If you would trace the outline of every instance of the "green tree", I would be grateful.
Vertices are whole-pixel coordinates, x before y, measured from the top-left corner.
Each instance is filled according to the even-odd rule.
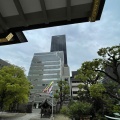
[[[70,91],[68,82],[67,82],[64,80],[60,80],[58,83],[58,85],[59,89],[57,90],[56,91],[54,95],[55,98],[59,101],[60,105],[61,107],[64,100],[65,102],[66,97],[68,99],[69,94],[70,96]]]
[[[91,86],[90,85],[89,91],[90,89],[90,96],[94,97],[95,98],[101,98],[103,96],[103,92],[107,91],[106,90],[104,86],[102,85],[104,84],[97,83],[99,84],[95,84]]]
[[[106,84],[104,84],[106,89],[106,94],[107,94],[113,98],[118,99],[116,100],[120,100],[120,97],[118,91],[119,93],[120,86],[119,88],[120,84],[120,71],[119,73],[120,69],[120,46],[113,46],[111,47],[103,48],[99,49],[98,54],[98,55],[102,57],[103,64],[101,66],[101,70],[100,68],[96,68],[95,71],[99,71],[99,72],[104,74],[105,75],[104,79],[106,80]]]
[[[78,92],[78,96],[80,99],[78,100],[84,101],[82,100],[86,101],[84,100],[88,101],[91,101],[91,98],[89,88],[90,86],[95,84],[99,81],[97,80],[101,80],[103,78],[103,74],[98,71],[95,71],[92,69],[98,67],[99,68],[102,61],[103,60],[100,60],[96,62],[96,60],[92,60],[94,61],[87,61],[83,63],[81,67],[78,71],[78,74],[74,77],[79,80],[80,80],[81,83],[78,85],[79,90]]]
[[[6,66],[1,69],[0,70],[0,106],[1,110],[6,109],[8,109],[14,107],[16,104],[23,103],[27,102],[28,100],[29,93],[31,88],[31,84],[28,81],[24,73],[24,72],[23,68],[18,67],[13,65],[9,66]]]
[[[66,107],[67,106],[63,106],[61,110],[61,114],[63,114],[71,118],[74,118],[79,120],[80,118],[84,120],[84,116],[89,115],[91,110],[92,106],[90,103],[86,102],[82,102],[78,101],[79,102],[74,102]]]
[[[103,60],[99,59],[100,60],[96,59],[92,61],[87,61],[83,63],[81,67],[78,71],[78,74],[74,77],[79,80],[80,80],[81,83],[78,86],[79,89],[78,94],[79,100],[82,101],[91,102],[89,103],[93,104],[93,110],[92,110],[93,112],[91,113],[94,117],[96,113],[100,108],[101,110],[102,105],[101,107],[102,102],[101,100],[103,99],[98,99],[91,96],[90,91],[90,86],[93,86],[97,84],[99,80],[100,81],[102,78],[103,80],[103,73],[101,73],[98,71],[92,70],[95,69],[97,66],[97,68],[101,68],[102,61]],[[97,92],[96,90],[95,92]],[[94,89],[93,90],[94,92]]]
[[[102,48],[98,50],[98,55],[102,57],[103,58],[95,59],[92,61],[88,61],[83,63],[81,67],[78,71],[78,76],[77,74],[76,78],[81,80],[84,84],[86,88],[87,92],[89,92],[88,85],[92,85],[97,83],[97,81],[103,79],[109,82],[105,84],[104,85],[106,89],[106,94],[107,94],[112,97],[118,100],[120,100],[119,93],[118,94],[120,87],[119,88],[120,82],[120,72],[119,74],[120,66],[120,46],[114,46],[112,47]],[[113,89],[110,88],[112,87]],[[111,87],[110,85],[111,83]]]
[[[112,103],[112,101],[108,95],[104,94],[103,94],[106,90],[104,86],[102,85],[104,84],[98,83],[97,84],[91,85],[89,89],[90,91],[90,96],[92,97],[94,109],[95,115],[97,112],[98,116],[100,114],[102,116],[104,116],[104,112],[105,110],[103,109],[107,108],[108,112],[110,112],[110,106]]]
[[[69,117],[69,110],[68,106],[62,106],[61,111],[60,109],[60,113],[64,115]]]
[[[103,115],[104,117],[104,114],[113,114],[113,112],[118,112],[120,108],[120,106],[117,105],[118,101],[114,98],[110,96],[108,95],[110,94],[106,94],[106,87],[105,89],[104,84],[98,83],[99,84],[95,84],[91,86],[90,85],[89,91],[90,89],[90,94],[91,96],[94,100],[93,104],[94,108],[98,108],[97,111],[98,109],[97,114],[99,115]],[[111,87],[112,88],[114,85]]]
[[[98,55],[102,57],[103,58],[95,59],[92,61],[88,61],[83,63],[81,67],[78,71],[78,76],[77,74],[76,79],[78,79],[84,84],[78,86],[79,88],[78,95],[80,98],[84,97],[85,99],[83,100],[88,100],[93,102],[93,105],[95,109],[94,113],[97,111],[95,110],[100,110],[102,107],[102,113],[104,108],[103,104],[110,107],[107,108],[112,108],[114,103],[115,104],[118,102],[115,100],[120,100],[119,92],[120,86],[120,72],[119,74],[120,66],[120,46],[114,46],[112,47],[102,48],[98,51]],[[103,84],[99,84],[103,79],[107,82],[102,85]],[[107,104],[110,103],[110,105]]]

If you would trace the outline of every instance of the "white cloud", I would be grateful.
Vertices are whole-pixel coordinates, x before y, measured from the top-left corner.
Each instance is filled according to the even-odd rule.
[[[32,58],[34,53],[44,52],[48,52],[50,51],[51,39],[52,36],[65,34],[66,36],[67,44],[68,64],[70,66],[70,70],[73,71],[78,70],[76,69],[80,68],[81,64],[85,61],[91,60],[97,57],[97,52],[99,48],[104,47],[110,46],[117,45],[120,43],[120,24],[119,20],[120,18],[120,14],[117,14],[118,10],[116,11],[115,7],[120,10],[119,6],[116,1],[116,4],[114,2],[106,1],[105,7],[100,21],[95,22],[91,23],[87,22],[88,23],[82,23],[78,24],[68,25],[61,26],[34,30],[24,31],[24,33],[28,40],[28,43],[19,44],[7,46],[4,46],[0,47],[0,53],[1,51],[0,57],[1,59],[10,61],[11,63],[16,65],[25,67],[26,71],[26,75],[27,74],[31,63]],[[113,2],[115,4],[112,8],[114,9],[110,10]]]

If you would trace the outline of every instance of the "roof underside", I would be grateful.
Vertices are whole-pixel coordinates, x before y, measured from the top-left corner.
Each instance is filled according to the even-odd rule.
[[[47,106],[45,107],[52,106],[52,101],[50,99],[50,101],[46,99],[46,100],[41,103],[41,107]],[[56,106],[54,103],[53,106]]]
[[[105,1],[106,0],[0,0],[0,38],[5,38],[10,33],[14,34],[13,35],[17,34],[14,32],[20,32],[24,30],[27,30],[39,28],[50,27],[54,26],[70,24],[84,22],[89,22],[87,21],[93,22],[100,19],[100,18]],[[8,43],[6,39],[6,44]],[[0,40],[1,43],[1,39]]]

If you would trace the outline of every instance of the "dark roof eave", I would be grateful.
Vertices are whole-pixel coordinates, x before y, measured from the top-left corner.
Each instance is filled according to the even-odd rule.
[[[96,20],[100,20],[104,6],[105,2],[105,0],[101,0],[100,2],[99,9],[96,19]]]

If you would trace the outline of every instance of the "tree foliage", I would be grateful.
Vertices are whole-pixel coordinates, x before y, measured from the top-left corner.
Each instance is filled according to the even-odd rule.
[[[102,60],[100,59],[95,59],[92,61],[87,61],[83,63],[81,67],[78,71],[78,74],[74,77],[79,80],[80,80],[81,84],[77,87],[79,87],[78,96],[80,99],[78,100],[82,100],[91,101],[90,91],[89,88],[90,86],[95,84],[99,82],[97,81],[100,80],[103,78],[103,73],[101,73],[98,71],[92,70],[96,68],[101,68]]]
[[[114,105],[118,103],[118,100],[120,100],[120,61],[120,46],[115,46],[111,47],[103,48],[99,49],[98,54],[101,58],[97,58],[92,61],[87,61],[83,63],[81,67],[78,71],[78,73],[75,78],[78,80],[80,80],[81,83],[84,83],[78,86],[79,88],[78,94],[79,98],[81,98],[83,101],[83,97],[85,101],[89,101],[88,100],[93,103],[94,111],[94,113],[101,110],[100,114],[101,112],[103,115],[104,109],[108,109],[105,111],[113,111]],[[102,83],[104,84],[101,84]]]
[[[95,70],[102,72],[100,73],[104,73],[107,77],[113,81],[118,82],[116,83],[120,84],[120,74],[118,69],[120,69],[119,67],[120,65],[120,46],[114,46],[112,47],[102,48],[98,51],[98,55],[102,57],[103,63],[105,68],[104,70],[98,69]],[[108,67],[109,71],[107,69]]]
[[[91,86],[90,85],[89,91],[90,89],[90,96],[94,98],[99,98],[103,97],[103,92],[107,91],[106,90],[104,86],[102,85],[104,84],[97,83],[99,84],[95,84]]]
[[[82,102],[78,101],[79,102],[74,102],[66,107],[67,106],[63,106],[61,110],[61,113],[70,117],[71,118],[77,118],[75,119],[83,118],[85,115],[89,115],[90,113],[90,109],[91,111],[92,105],[90,103],[86,102]]]
[[[96,83],[98,79],[102,79],[102,75],[104,74],[101,74],[99,71],[97,72],[93,70],[97,68],[101,68],[101,66],[102,60],[100,59],[95,59],[92,61],[87,61],[83,63],[81,67],[78,71],[78,75],[76,75],[76,79],[80,79],[83,83],[88,84],[90,84],[91,85]]]
[[[116,113],[120,113],[120,106],[118,105],[114,105],[113,108],[113,112]]]
[[[80,79],[87,87],[86,88],[90,87],[87,85],[92,85],[97,83],[98,80],[100,80],[104,79],[104,81],[108,81],[108,83],[104,85],[106,89],[106,94],[108,94],[112,97],[116,98],[116,99],[120,100],[119,95],[120,75],[120,46],[115,46],[111,47],[103,48],[99,49],[98,54],[98,55],[102,57],[103,58],[95,59],[92,61],[88,61],[83,63],[81,67],[78,71],[78,76],[77,74],[76,79]],[[113,89],[110,88],[112,87]],[[110,84],[108,84],[109,82]],[[109,85],[111,84],[111,86]],[[89,93],[89,90],[88,91]]]
[[[66,116],[69,116],[69,111],[68,106],[62,106],[62,109],[61,107],[60,113]]]
[[[68,99],[68,97],[70,93],[69,94],[70,91],[69,86],[67,82],[63,80],[60,80],[58,83],[58,85],[59,89],[55,91],[57,92],[54,94],[54,96],[60,103],[61,106],[63,102],[66,98],[67,97]]]
[[[24,72],[23,68],[18,67],[13,65],[9,66],[6,66],[1,69],[0,70],[0,108],[3,109],[7,109],[14,106],[16,104],[20,103],[24,103],[28,101],[29,91],[31,87],[31,86],[26,77],[24,73]]]

